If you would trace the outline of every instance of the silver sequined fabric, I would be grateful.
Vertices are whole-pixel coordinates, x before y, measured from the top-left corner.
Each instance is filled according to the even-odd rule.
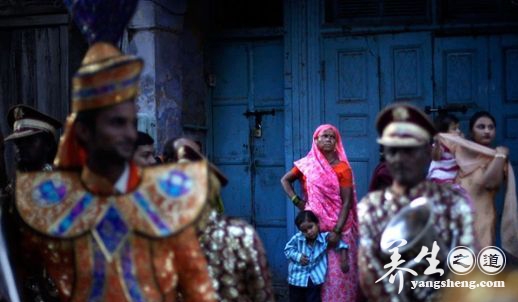
[[[218,215],[215,211],[211,211],[204,219],[205,220],[200,226],[200,243],[205,253],[209,268],[209,273],[213,281],[213,285],[218,296],[217,301],[227,302],[234,301],[246,302],[251,301],[274,301],[274,297],[271,282],[271,278],[264,249],[260,239],[253,227],[241,220]]]
[[[399,280],[397,276],[392,284],[389,280],[390,276],[376,282],[390,270],[386,267],[392,260],[381,254],[380,245],[381,235],[389,220],[414,199],[423,196],[431,202],[436,219],[434,226],[435,231],[441,241],[448,247],[460,245],[470,247],[476,254],[477,248],[473,225],[473,210],[468,200],[459,193],[448,186],[427,182],[423,182],[410,190],[406,196],[396,194],[389,188],[383,191],[378,191],[368,194],[358,205],[358,214],[360,226],[359,256],[360,280],[364,294],[368,297],[369,301],[431,301],[437,298],[437,291],[421,299],[415,297],[416,293],[410,289],[413,276],[407,273],[403,274],[405,282],[402,292],[398,294],[399,288]],[[450,272],[446,269],[445,273]]]

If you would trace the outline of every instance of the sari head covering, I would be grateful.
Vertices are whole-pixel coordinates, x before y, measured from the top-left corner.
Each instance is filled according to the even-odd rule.
[[[311,210],[320,218],[320,228],[324,231],[331,231],[334,227],[338,219],[342,206],[340,191],[339,181],[336,174],[331,166],[316,144],[319,135],[324,131],[330,129],[333,131],[336,137],[336,152],[340,161],[344,162],[350,165],[345,152],[340,134],[337,128],[329,124],[325,124],[318,127],[313,134],[312,148],[305,157],[293,163],[302,173],[306,178],[307,201],[306,210]],[[356,194],[354,182],[353,185],[353,197],[350,201],[351,203],[348,216],[343,231],[357,233]]]
[[[130,55],[123,55],[118,48],[114,46],[120,38],[136,7],[137,0],[65,0],[66,5],[72,16],[85,37],[91,45],[82,61],[81,66],[72,79],[72,112],[67,119],[64,133],[61,139],[54,165],[61,168],[77,168],[83,166],[86,160],[86,151],[78,144],[74,130],[74,124],[78,113],[82,112],[115,105],[132,100],[136,97],[139,91],[139,79],[143,66],[143,59]]]

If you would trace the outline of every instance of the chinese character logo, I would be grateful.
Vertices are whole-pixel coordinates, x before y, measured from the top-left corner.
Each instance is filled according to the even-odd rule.
[[[506,262],[506,258],[504,252],[500,248],[493,246],[489,246],[482,249],[479,253],[477,259],[477,264],[480,270],[484,273],[488,275],[495,275],[501,272],[505,268]]]
[[[444,270],[436,266],[440,265],[440,261],[437,259],[437,255],[440,249],[436,241],[434,241],[432,247],[432,251],[428,253],[428,247],[424,246],[422,246],[422,248],[420,252],[414,260],[415,262],[419,263],[424,257],[429,256],[426,259],[429,264],[427,268],[424,272],[425,275],[429,275],[437,273],[441,276],[444,274]]]
[[[447,260],[447,263],[449,270],[458,275],[465,275],[471,272],[475,268],[476,264],[476,258],[474,252],[470,248],[463,246],[458,246],[449,252]]]
[[[390,274],[389,283],[393,284],[397,275],[399,282],[399,289],[398,294],[401,293],[404,284],[403,271],[410,273],[415,276],[417,276],[416,272],[409,268],[401,267],[399,266],[407,261],[401,259],[401,255],[399,252],[399,247],[406,245],[407,241],[403,239],[395,240],[387,243],[390,244],[398,242],[400,243],[395,246],[387,251],[392,252],[391,258],[390,256],[391,262],[383,267],[386,269],[389,268],[389,271],[374,283],[377,283],[385,278]],[[397,272],[393,272],[397,270]]]

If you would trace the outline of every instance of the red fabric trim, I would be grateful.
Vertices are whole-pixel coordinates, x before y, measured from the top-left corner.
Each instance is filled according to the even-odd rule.
[[[140,170],[136,164],[132,162],[130,162],[129,174],[128,181],[128,186],[127,184],[128,191],[133,191],[139,185],[140,181]]]

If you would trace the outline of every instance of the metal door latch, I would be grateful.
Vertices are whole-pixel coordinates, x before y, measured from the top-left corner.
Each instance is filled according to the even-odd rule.
[[[247,110],[244,114],[244,116],[248,118],[248,117],[253,116],[255,117],[255,125],[253,131],[253,133],[254,137],[258,138],[262,137],[262,119],[263,115],[275,115],[275,110],[273,109],[271,110],[257,110],[251,111]]]
[[[452,112],[459,112],[463,114],[467,113],[468,107],[469,106],[462,104],[449,104],[443,107],[439,106],[435,108],[430,106],[425,106],[425,112],[428,114],[437,112],[438,114]]]

